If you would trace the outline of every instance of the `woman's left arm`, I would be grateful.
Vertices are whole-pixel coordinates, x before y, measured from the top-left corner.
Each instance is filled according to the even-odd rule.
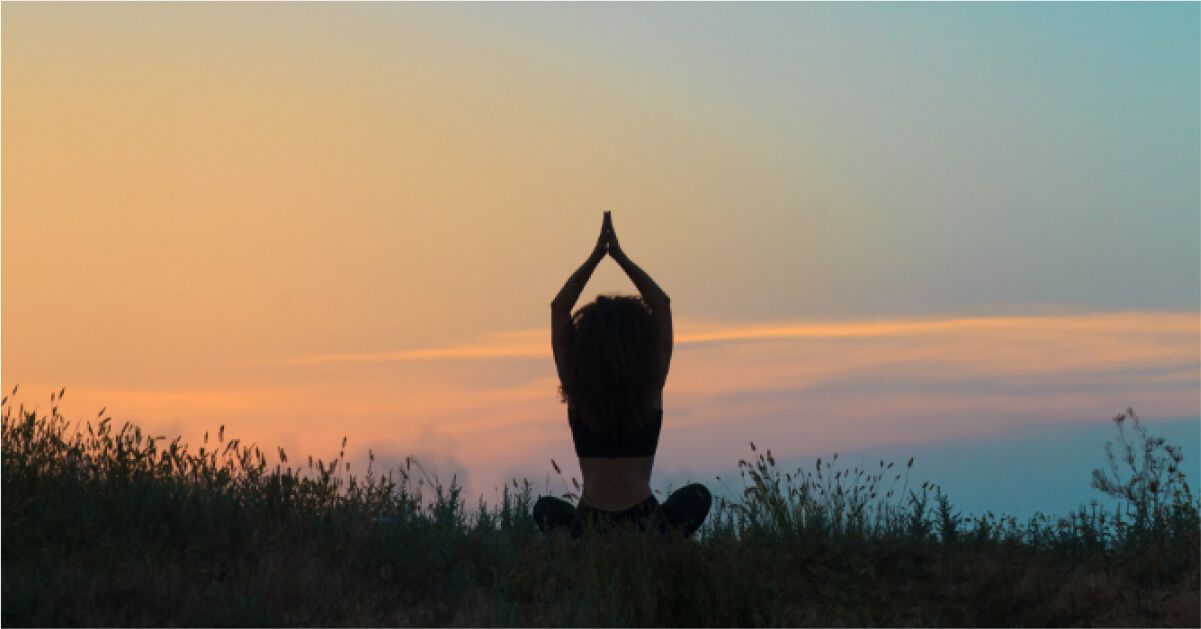
[[[561,383],[566,384],[569,376],[569,357],[571,350],[572,329],[571,311],[595,269],[607,252],[607,231],[609,223],[607,212],[596,246],[585,262],[572,274],[551,303],[552,348]]]

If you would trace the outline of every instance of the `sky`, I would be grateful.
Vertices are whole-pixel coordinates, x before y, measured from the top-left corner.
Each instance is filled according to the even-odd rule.
[[[553,459],[578,476],[549,349],[548,302],[594,244],[603,210],[611,210],[624,249],[671,295],[677,335],[655,483],[728,473],[754,440],[792,462],[838,452],[924,457],[914,469],[993,510],[1066,510],[1091,497],[1087,471],[1100,463],[1109,417],[1132,405],[1150,425],[1180,436],[1197,479],[1201,379],[1201,10],[1196,4],[794,4],[8,3],[2,9],[1,385],[23,404],[47,408],[49,392],[68,388],[60,410],[83,421],[99,412],[193,440],[220,425],[242,439],[328,457],[347,435],[353,457],[397,461],[412,453],[484,495],[509,476],[543,477]],[[969,451],[1028,461],[1014,470],[1019,487],[1052,486],[1037,499],[1023,498]],[[635,290],[606,260],[582,297]]]

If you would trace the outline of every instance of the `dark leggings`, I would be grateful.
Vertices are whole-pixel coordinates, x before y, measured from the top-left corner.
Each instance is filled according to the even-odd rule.
[[[580,536],[584,529],[603,529],[618,525],[625,525],[644,530],[663,533],[678,532],[686,536],[692,535],[701,525],[708,513],[712,500],[710,492],[702,484],[691,484],[674,491],[662,505],[652,496],[628,509],[619,512],[603,511],[581,503],[578,507],[573,507],[568,501],[546,495],[537,501],[533,510],[534,519],[543,533],[562,530],[576,537]]]

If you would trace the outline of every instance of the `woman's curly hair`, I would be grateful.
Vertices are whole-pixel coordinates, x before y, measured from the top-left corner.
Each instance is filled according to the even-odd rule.
[[[650,419],[650,402],[657,392],[661,369],[656,349],[656,332],[650,308],[640,297],[625,295],[599,295],[595,301],[579,309],[573,316],[573,332],[570,382],[560,386],[561,402],[570,401],[587,427],[595,431],[621,431],[637,428]]]

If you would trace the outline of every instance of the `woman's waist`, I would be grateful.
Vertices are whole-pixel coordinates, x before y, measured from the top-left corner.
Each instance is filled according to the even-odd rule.
[[[653,457],[608,458],[580,458],[580,466],[584,481],[582,491],[581,501],[591,507],[607,511],[623,511],[651,497],[650,480],[653,467]]]

